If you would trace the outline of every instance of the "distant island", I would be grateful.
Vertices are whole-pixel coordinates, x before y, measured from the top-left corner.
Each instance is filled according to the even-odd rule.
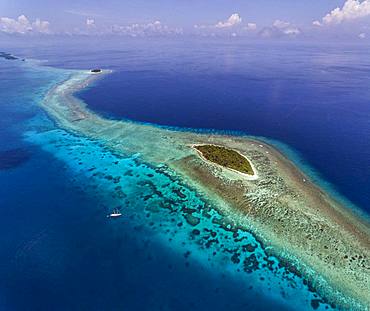
[[[103,71],[100,69],[93,69],[89,71],[92,73],[100,73]]]
[[[9,53],[5,52],[0,52],[0,58],[3,58],[9,60],[17,60],[20,59],[16,57]]]
[[[250,175],[254,175],[254,172],[249,160],[238,152],[221,146],[211,145],[194,145],[193,147],[200,152],[203,157],[207,160],[227,168],[237,171],[241,173]]]

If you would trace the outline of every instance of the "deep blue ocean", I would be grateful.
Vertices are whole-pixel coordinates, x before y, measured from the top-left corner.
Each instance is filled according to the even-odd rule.
[[[365,213],[370,213],[370,56],[370,46],[341,44],[277,43],[256,43],[189,40],[181,41],[133,40],[119,42],[103,41],[34,42],[1,44],[0,49],[26,58],[27,62],[0,60],[0,310],[257,310],[312,309],[312,300],[321,299],[308,291],[301,281],[291,276],[287,280],[262,268],[243,277],[218,248],[208,250],[194,235],[192,229],[181,217],[156,211],[150,202],[172,202],[174,206],[206,206],[205,201],[175,177],[147,165],[134,157],[118,158],[96,142],[62,131],[38,106],[48,89],[68,76],[68,72],[56,69],[88,69],[95,67],[110,69],[115,71],[79,94],[91,109],[110,118],[131,120],[178,128],[209,129],[263,137],[287,145],[313,176],[339,195],[347,199]],[[105,215],[123,199],[129,216],[115,223],[107,221]],[[199,226],[206,231],[213,228],[226,245],[233,238],[203,218]],[[264,251],[250,234],[238,232],[255,247],[258,261],[266,257]],[[172,192],[161,191],[162,195],[155,199],[147,187],[167,188],[169,183],[174,187]],[[179,190],[186,194],[186,200],[173,197]],[[31,59],[42,60],[42,65],[35,64]],[[212,217],[219,217],[211,207]],[[323,310],[328,306],[323,303],[318,308]]]

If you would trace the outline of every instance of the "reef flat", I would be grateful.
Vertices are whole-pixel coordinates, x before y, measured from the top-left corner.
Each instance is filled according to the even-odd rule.
[[[93,83],[96,78],[105,74],[94,75],[88,72],[79,71],[71,74],[70,78],[49,91],[43,102],[42,106],[62,128],[96,140],[118,154],[137,154],[145,161],[154,166],[165,165],[177,172],[190,185],[218,206],[223,213],[227,213],[234,223],[234,228],[246,228],[254,233],[269,252],[273,253],[293,271],[304,278],[308,285],[333,304],[343,309],[364,310],[370,308],[370,253],[370,232],[368,224],[316,186],[281,153],[271,146],[258,140],[242,137],[174,131],[158,127],[125,121],[118,121],[106,119],[88,110],[85,104],[72,95],[77,91]],[[235,151],[248,158],[258,174],[258,179],[244,178],[238,173],[204,160],[192,146],[210,144],[224,147]]]

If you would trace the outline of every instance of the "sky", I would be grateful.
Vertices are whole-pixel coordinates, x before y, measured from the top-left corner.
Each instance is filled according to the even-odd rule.
[[[370,38],[370,0],[205,0],[55,0],[0,0],[0,33],[10,35],[98,35],[153,36],[157,35],[166,36],[194,35],[205,36],[244,36],[270,38],[290,37],[294,38],[298,37],[343,36],[364,40]]]

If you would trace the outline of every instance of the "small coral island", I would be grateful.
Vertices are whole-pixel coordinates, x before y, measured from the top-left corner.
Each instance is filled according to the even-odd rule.
[[[250,163],[247,158],[242,155],[238,152],[221,146],[211,145],[195,145],[194,148],[200,152],[203,157],[207,160],[222,166],[230,169],[235,170],[241,173],[250,175],[254,175],[253,169]]]

